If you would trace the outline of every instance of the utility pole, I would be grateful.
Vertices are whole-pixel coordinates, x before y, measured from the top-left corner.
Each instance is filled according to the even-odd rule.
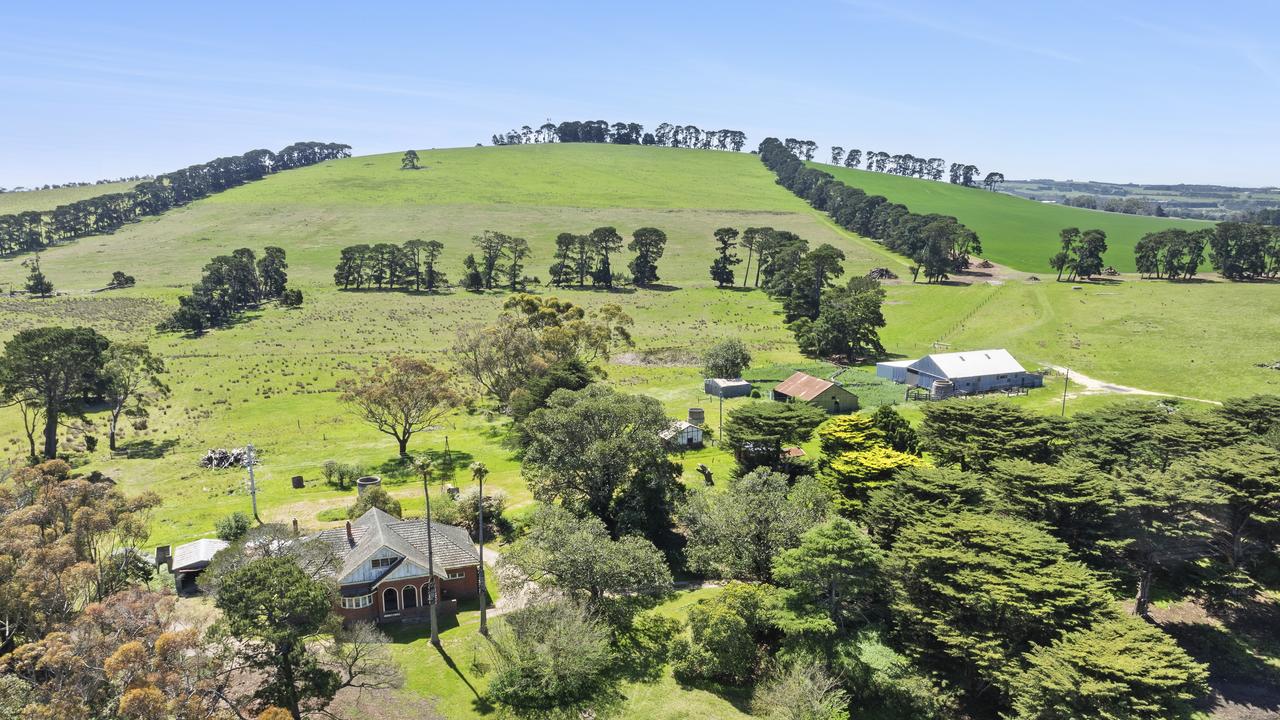
[[[723,434],[723,397],[722,393],[719,397],[719,424],[717,438],[717,445],[722,444]]]
[[[483,489],[484,478],[488,473],[487,467],[482,462],[476,462],[471,465],[473,476],[477,481],[479,486],[478,519],[478,540],[479,564],[477,573],[478,589],[478,597],[480,605],[480,624],[479,631],[481,635],[488,636],[487,619],[487,591],[485,579],[484,550],[484,521],[483,508],[485,500]]]
[[[254,447],[252,443],[246,446],[246,456],[245,463],[248,470],[249,490],[250,488],[253,518],[261,524],[261,520],[258,513],[256,497],[256,484],[254,470],[254,466],[256,462]]]
[[[1065,368],[1064,379],[1064,385],[1062,403],[1061,416],[1065,417],[1065,412],[1069,379],[1069,368]]]

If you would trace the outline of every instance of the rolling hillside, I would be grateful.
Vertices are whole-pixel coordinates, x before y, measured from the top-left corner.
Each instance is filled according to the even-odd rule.
[[[332,284],[332,271],[343,245],[427,238],[445,242],[444,269],[457,281],[472,235],[489,228],[528,238],[534,252],[526,272],[546,278],[555,234],[615,224],[625,235],[646,224],[665,229],[671,240],[659,266],[663,288],[640,291],[555,290],[556,294],[587,306],[616,302],[635,318],[636,351],[607,366],[610,383],[659,398],[674,416],[705,403],[695,356],[709,341],[730,335],[745,338],[756,357],[749,378],[767,386],[799,367],[830,372],[799,355],[775,302],[758,292],[717,290],[709,276],[715,227],[765,225],[796,231],[815,245],[828,242],[845,251],[847,276],[885,265],[905,276],[904,263],[873,243],[844,232],[780,187],[754,155],[627,146],[570,144],[421,151],[424,170],[400,171],[398,155],[356,157],[284,172],[99,237],[88,238],[43,252],[43,268],[64,295],[46,300],[0,297],[0,342],[21,328],[50,324],[91,324],[112,338],[146,338],[168,361],[174,394],[142,427],[125,429],[129,458],[112,458],[101,450],[85,459],[134,489],[155,488],[168,498],[155,520],[155,541],[164,542],[206,535],[213,520],[244,504],[241,474],[200,471],[195,463],[207,449],[256,442],[263,450],[262,503],[267,518],[308,520],[345,502],[345,495],[316,484],[295,492],[287,479],[297,473],[313,479],[319,463],[329,458],[377,467],[395,451],[385,437],[353,421],[334,393],[335,380],[398,351],[419,354],[445,365],[456,328],[497,314],[504,295],[454,292],[433,296],[386,292],[340,292]],[[1280,360],[1280,294],[1267,285],[1182,284],[1130,281],[1084,286],[973,275],[955,286],[890,283],[883,339],[890,352],[907,357],[926,352],[939,340],[955,347],[1006,346],[1030,366],[1063,365],[1111,382],[1207,399],[1280,389],[1280,374],[1254,365]],[[153,333],[212,255],[278,244],[288,252],[290,281],[307,299],[298,311],[268,307],[198,340]],[[500,444],[500,434],[484,413],[458,415],[441,431],[415,438],[414,447],[441,449],[447,434],[451,447],[489,464],[493,484],[508,491],[517,505],[529,499],[516,462]],[[857,178],[936,190],[967,223],[981,223],[954,199],[1013,204],[1037,213],[1063,210],[977,191],[860,172]],[[16,411],[1,409],[0,451],[17,456],[25,445]],[[95,293],[116,269],[138,277],[134,289]],[[0,261],[0,286],[22,283],[21,257]],[[861,392],[873,403],[897,397],[870,384]],[[1025,400],[1048,411],[1058,398],[1046,391]],[[724,467],[728,460],[711,454],[687,459],[690,474],[697,461]],[[409,484],[396,490],[411,509],[421,496]],[[1058,221],[1032,214],[1035,227],[1052,228]]]
[[[953,215],[980,235],[986,259],[1032,273],[1049,273],[1048,259],[1059,249],[1058,233],[1063,228],[1074,226],[1082,229],[1099,228],[1107,232],[1109,249],[1104,257],[1107,263],[1124,272],[1134,272],[1133,247],[1144,234],[1171,227],[1198,228],[1211,226],[1205,222],[1103,212],[1043,203],[978,188],[967,188],[951,184],[815,163],[810,163],[852,186],[906,205],[914,212]]]
[[[101,195],[122,192],[134,186],[136,182],[126,181],[94,185],[14,192],[0,193],[0,214],[18,213],[33,210],[50,210],[60,205],[78,201]]]

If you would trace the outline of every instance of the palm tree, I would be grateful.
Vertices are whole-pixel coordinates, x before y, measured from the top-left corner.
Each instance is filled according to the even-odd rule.
[[[417,456],[413,462],[413,466],[422,477],[426,503],[425,510],[425,518],[427,526],[427,548],[429,571],[429,588],[427,599],[430,621],[431,643],[438,648],[441,646],[438,629],[437,614],[437,580],[435,572],[433,549],[431,509],[429,486],[434,472],[434,462],[429,456]]]
[[[483,482],[489,472],[483,462],[473,462],[470,467],[473,477],[479,485],[478,492],[479,499],[478,506],[478,540],[479,564],[477,573],[478,583],[478,595],[480,603],[480,627],[479,632],[483,635],[488,636],[487,621],[487,596],[485,580],[485,571],[483,555],[484,547],[484,522],[483,507],[484,503]]]

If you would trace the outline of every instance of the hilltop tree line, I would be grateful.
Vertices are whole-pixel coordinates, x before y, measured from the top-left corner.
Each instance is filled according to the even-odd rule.
[[[91,182],[87,181],[75,181],[71,182],[46,184],[32,187],[18,186],[11,188],[0,187],[0,193],[25,192],[67,188],[86,187],[127,182],[135,182],[154,179],[153,175],[138,175],[111,179],[99,179]]]
[[[350,155],[350,146],[336,143],[301,142],[291,145],[275,153],[265,149],[254,150],[239,156],[225,157],[170,173],[140,183],[126,192],[108,194],[60,206],[50,211],[31,211],[0,216],[0,257],[39,250],[60,242],[113,231],[142,217],[160,214],[170,209],[263,177],[268,174]]]
[[[938,181],[942,180],[945,168],[950,183],[971,187],[977,186],[978,167],[971,164],[952,163],[948,167],[943,159],[937,157],[929,158],[918,157],[909,153],[892,155],[883,151],[851,149],[847,151],[841,146],[831,146],[831,164],[856,169],[865,161],[865,170]],[[1001,172],[990,172],[983,178],[982,185],[993,192],[1005,179]],[[807,152],[804,159],[812,160],[812,152]]]
[[[746,143],[746,135],[741,131],[728,129],[704,130],[692,125],[662,123],[648,133],[641,124],[617,122],[611,124],[602,120],[587,121],[567,121],[556,124],[548,122],[536,128],[527,125],[499,134],[494,134],[491,139],[493,146],[505,145],[582,142],[725,150],[739,152]]]
[[[164,331],[184,331],[198,336],[208,329],[228,325],[243,311],[258,306],[267,301],[277,300],[286,307],[296,307],[302,303],[301,291],[287,288],[287,264],[285,251],[278,247],[267,246],[260,259],[250,248],[240,248],[227,255],[214,257],[204,266],[201,281],[193,286],[191,294],[179,296],[179,308],[172,316],[159,324],[158,329]]]
[[[880,241],[888,248],[913,260],[913,279],[922,272],[929,282],[940,281],[968,266],[971,254],[982,253],[978,235],[952,217],[934,214],[921,215],[910,212],[906,206],[849,186],[823,171],[808,167],[790,150],[775,138],[768,138],[760,145],[759,154],[762,162],[777,175],[778,183],[826,213],[840,226],[857,234]]]
[[[825,243],[811,250],[807,240],[794,233],[766,227],[750,227],[740,232],[736,228],[724,227],[714,231],[717,255],[710,269],[711,277],[722,288],[735,286],[735,266],[743,263],[737,248],[747,251],[741,286],[763,287],[768,294],[783,304],[787,321],[803,353],[818,357],[841,356],[851,363],[861,357],[884,354],[877,330],[886,324],[881,310],[885,294],[878,281],[865,277],[853,277],[843,286],[834,281],[843,276],[844,251]]]

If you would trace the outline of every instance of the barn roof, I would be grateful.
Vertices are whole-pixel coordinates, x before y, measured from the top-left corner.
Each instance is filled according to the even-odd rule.
[[[916,362],[931,361],[945,378],[961,378],[1026,372],[1006,349],[989,349],[985,350],[932,354]]]
[[[317,537],[332,549],[343,564],[338,576],[345,577],[358,568],[384,547],[427,568],[427,523],[423,520],[400,520],[377,508],[371,508],[359,518],[351,523],[351,535],[354,545],[348,540],[346,526],[323,530]],[[436,576],[446,577],[447,569],[479,564],[479,558],[466,530],[459,527],[432,522],[431,533]]]
[[[706,380],[720,388],[733,387],[739,387],[746,386],[750,387],[750,383],[740,378],[729,379],[723,378],[710,378]]]
[[[774,388],[775,391],[803,401],[811,401],[836,384],[831,381],[818,378],[798,371]]]
[[[217,552],[229,546],[228,542],[218,539],[206,538],[183,544],[176,547],[173,554],[172,572],[200,570],[207,566]]]

